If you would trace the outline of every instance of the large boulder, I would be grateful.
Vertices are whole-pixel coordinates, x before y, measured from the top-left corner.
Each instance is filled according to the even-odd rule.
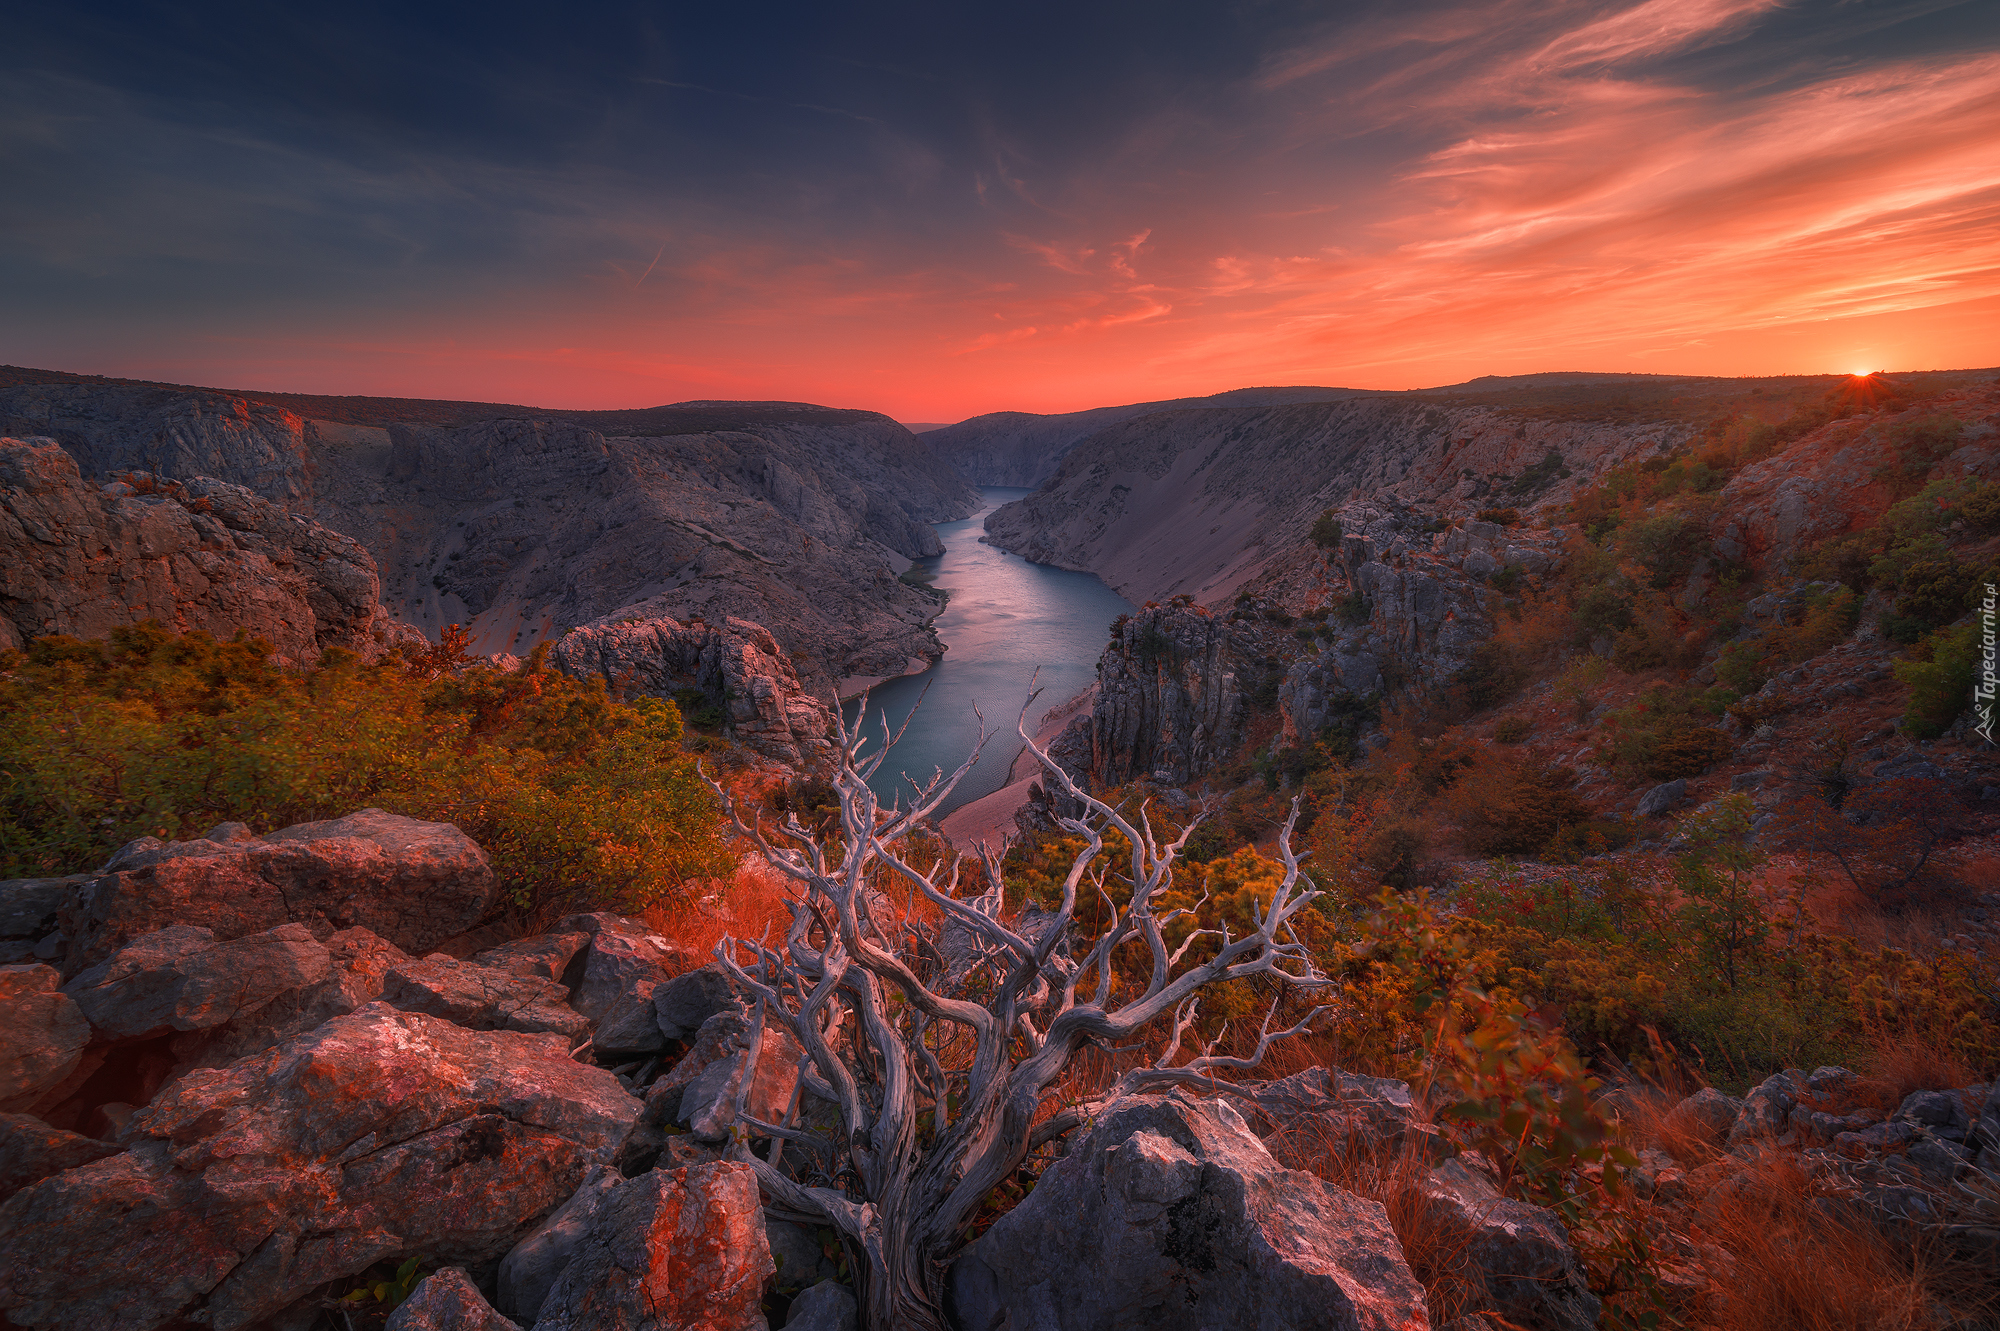
[[[768,1331],[761,1307],[764,1285],[773,1273],[755,1175],[747,1164],[719,1162],[669,1170],[657,1169],[616,1186],[598,1204],[586,1236],[548,1294],[535,1324],[538,1331],[679,1331],[698,1327],[706,1331]]]
[[[797,1296],[791,1303],[784,1326],[786,1331],[856,1331],[858,1324],[858,1308],[856,1299],[847,1287],[834,1280],[825,1280],[812,1285]]]
[[[564,1004],[568,991],[554,980],[515,974],[497,967],[456,960],[438,952],[422,959],[393,962],[387,969],[380,998],[405,1011],[426,1012],[475,1030],[503,1029],[532,1032],[549,1031],[562,1034],[575,1045],[590,1032],[590,1020]]]
[[[1506,1322],[1545,1331],[1592,1331],[1598,1325],[1599,1300],[1591,1293],[1579,1261],[1553,1212],[1503,1196],[1490,1180],[1457,1158],[1435,1165],[1416,1185],[1430,1222],[1445,1236],[1440,1242],[1458,1282],[1473,1286],[1472,1297],[1479,1311],[1498,1314]]]
[[[511,941],[475,954],[471,959],[475,964],[492,967],[517,976],[560,981],[574,958],[590,942],[590,934],[582,930],[543,934]]]
[[[692,1046],[669,1073],[655,1081],[646,1093],[644,1121],[649,1125],[686,1124],[697,1139],[713,1141],[727,1137],[736,1121],[736,1104],[751,1044],[752,1018],[733,1008],[711,1017],[696,1034]],[[744,1109],[750,1117],[773,1123],[785,1113],[798,1083],[798,1063],[803,1051],[790,1033],[768,1020],[763,1031]]]
[[[44,1095],[61,1086],[78,1068],[90,1039],[90,1025],[82,1010],[69,996],[58,991],[59,976],[52,967],[36,964],[0,966],[0,1114],[28,1108]]]
[[[290,923],[304,924],[319,938],[348,927],[362,926],[406,951],[421,954],[477,923],[492,906],[495,882],[486,855],[456,827],[365,809],[335,820],[294,825],[259,838],[168,842],[146,837],[124,846],[62,912],[63,929],[71,941],[64,968],[71,976],[107,958],[135,937],[174,925],[197,924],[225,941]]]
[[[125,1153],[69,1170],[25,1189],[0,1208],[0,1311],[20,1327],[114,1326],[136,1330],[194,1322],[230,1331],[270,1317],[331,1280],[412,1256],[451,1263],[492,1262],[577,1188],[589,1167],[613,1158],[639,1106],[608,1072],[573,1061],[560,1035],[465,1031],[445,1021],[375,1003],[222,1070],[195,1070],[171,1084],[120,1132]]]
[[[519,1331],[518,1325],[493,1309],[462,1268],[446,1267],[425,1278],[387,1320],[385,1331]]]
[[[655,1016],[663,1034],[669,1040],[691,1040],[710,1018],[721,1012],[741,1007],[734,985],[719,963],[710,963],[660,985],[652,994]]]
[[[330,962],[326,975],[318,981],[280,994],[277,998],[213,1031],[176,1037],[173,1052],[190,1065],[219,1068],[315,1029],[337,1016],[344,1016],[381,997],[390,967],[409,960],[406,953],[364,928],[356,927],[335,932],[323,942]]]
[[[584,932],[590,935],[581,975],[569,1002],[595,1024],[594,1047],[603,1054],[645,1054],[663,1051],[667,1044],[654,1012],[653,991],[688,967],[692,958],[640,921],[602,912],[565,918],[558,926],[560,932]]]
[[[603,1197],[623,1180],[618,1168],[608,1165],[593,1166],[575,1193],[504,1257],[498,1271],[498,1305],[503,1312],[531,1325],[538,1317],[549,1290],[572,1259],[589,1231],[590,1221]]]
[[[54,1175],[122,1151],[123,1147],[52,1127],[39,1119],[23,1114],[0,1114],[0,1203],[26,1187]]]
[[[1417,1331],[1428,1326],[1423,1291],[1405,1262],[1383,1207],[1277,1163],[1231,1105],[1177,1095],[1117,1101],[1042,1177],[1028,1198],[999,1220],[958,1259],[949,1276],[949,1298],[963,1331],[1032,1327],[1045,1331],[1203,1331],[1217,1327],[1256,1327],[1270,1331]]]
[[[62,988],[84,1012],[98,1038],[116,1041],[144,1039],[170,1033],[208,1030],[257,1011],[282,994],[323,980],[330,969],[329,953],[302,924],[289,924],[219,944],[210,929],[179,925],[139,936],[108,959],[81,972]]]
[[[1454,1150],[1402,1080],[1368,1076],[1317,1066],[1282,1079],[1255,1085],[1249,1104],[1256,1126],[1289,1148],[1309,1152],[1362,1150],[1374,1155],[1406,1151],[1430,1160],[1441,1160]]]
[[[17,964],[33,959],[37,945],[58,931],[60,909],[69,896],[90,880],[90,875],[73,875],[66,877],[0,880],[0,964]]]

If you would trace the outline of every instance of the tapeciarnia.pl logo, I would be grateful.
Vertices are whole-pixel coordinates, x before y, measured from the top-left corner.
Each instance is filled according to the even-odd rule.
[[[2000,619],[2000,592],[1994,584],[1988,582],[1980,609],[1981,636],[1980,640],[1981,670],[1974,691],[1974,707],[1980,721],[1974,730],[1991,744],[1995,742],[1996,685],[2000,685],[2000,678],[1996,678],[1996,628],[2000,628],[1996,621]]]

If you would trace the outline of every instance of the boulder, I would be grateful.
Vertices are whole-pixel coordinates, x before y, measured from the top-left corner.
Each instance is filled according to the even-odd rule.
[[[295,825],[254,840],[165,842],[146,837],[124,846],[62,912],[62,929],[72,939],[65,965],[70,976],[102,961],[139,935],[177,925],[199,925],[225,941],[290,923],[304,924],[319,938],[358,925],[416,955],[477,923],[493,903],[494,879],[484,852],[457,828],[366,808],[336,820]]]
[[[140,1040],[168,1033],[204,1031],[259,1010],[280,995],[322,981],[330,969],[329,953],[302,924],[290,924],[220,943],[209,929],[178,925],[137,937],[108,959],[81,972],[63,987],[89,1020],[98,1038],[116,1041]]]
[[[686,1124],[695,1137],[710,1141],[725,1138],[735,1121],[735,1104],[750,1043],[752,1019],[737,1009],[718,1013],[703,1024],[686,1056],[647,1090],[644,1121],[651,1125]],[[774,1123],[785,1113],[797,1084],[801,1049],[790,1033],[768,1021],[764,1028],[757,1063],[745,1109],[751,1117]]]
[[[386,970],[380,999],[402,1010],[429,1013],[474,1030],[502,1029],[531,1032],[548,1031],[564,1035],[574,1046],[590,1032],[589,1020],[564,1004],[568,991],[554,980],[514,974],[500,968],[456,960],[441,952],[421,959],[393,961]]]
[[[1736,1120],[1729,1130],[1726,1145],[1733,1149],[1748,1143],[1779,1136],[1787,1130],[1792,1112],[1805,1088],[1806,1074],[1800,1069],[1787,1069],[1769,1077],[1746,1094]]]
[[[1256,1085],[1252,1110],[1259,1127],[1305,1150],[1350,1150],[1359,1147],[1379,1154],[1408,1149],[1429,1160],[1440,1160],[1451,1154],[1453,1149],[1415,1100],[1408,1083],[1396,1079],[1371,1077],[1318,1066],[1282,1079]]]
[[[1678,779],[1653,786],[1641,796],[1635,809],[1636,816],[1651,817],[1663,814],[1684,802],[1687,796],[1687,783],[1685,779]]]
[[[1277,1163],[1230,1104],[1176,1095],[1128,1098],[1109,1105],[1081,1140],[1044,1172],[1032,1193],[966,1250],[949,1273],[949,1301],[963,1331],[1032,1327],[1041,1331],[1171,1331],[1240,1326],[1279,1331],[1361,1328],[1412,1331],[1428,1326],[1423,1292],[1404,1260],[1383,1207]]]
[[[643,1054],[661,1051],[667,1044],[653,1010],[654,989],[688,967],[691,958],[639,921],[604,913],[568,917],[557,927],[562,932],[579,931],[591,935],[581,977],[570,1004],[595,1024],[595,1049],[605,1054]]]
[[[784,1323],[785,1331],[858,1331],[858,1307],[855,1297],[847,1287],[833,1280],[824,1280],[809,1287],[793,1300]]]
[[[1459,1278],[1477,1284],[1478,1312],[1498,1314],[1505,1322],[1550,1331],[1592,1331],[1598,1325],[1599,1301],[1591,1292],[1578,1259],[1555,1213],[1504,1196],[1485,1176],[1456,1158],[1433,1167],[1417,1186],[1430,1220],[1449,1236],[1441,1242]]]
[[[517,1324],[493,1310],[462,1268],[445,1267],[425,1278],[390,1316],[385,1331],[519,1331]]]
[[[1678,1103],[1670,1113],[1670,1122],[1684,1130],[1698,1133],[1711,1143],[1720,1143],[1736,1121],[1742,1109],[1742,1102],[1734,1099],[1713,1087],[1704,1087]]]
[[[668,1040],[691,1040],[708,1019],[723,1011],[741,1007],[733,983],[719,963],[711,963],[660,985],[652,994],[655,1016],[663,1034]]]
[[[517,976],[560,981],[571,961],[590,941],[589,933],[574,931],[544,934],[517,940],[477,953],[471,959],[475,964],[493,967]]]
[[[548,1294],[535,1325],[538,1331],[671,1331],[699,1327],[706,1331],[768,1331],[760,1308],[764,1285],[773,1272],[755,1175],[747,1164],[723,1162],[647,1172],[612,1189],[597,1207],[586,1236]]]
[[[550,1288],[575,1255],[600,1201],[623,1180],[617,1168],[607,1165],[593,1166],[576,1192],[503,1258],[498,1273],[498,1305],[505,1313],[529,1325],[536,1321]]]
[[[80,1007],[68,996],[58,991],[59,976],[52,967],[36,964],[0,966],[0,1114],[28,1108],[45,1094],[57,1089],[79,1068],[90,1038],[90,1025]]]
[[[66,899],[90,880],[91,875],[73,875],[65,877],[0,880],[0,939],[9,940],[38,941],[59,929],[59,912]]]
[[[54,1128],[36,1118],[21,1114],[0,1114],[0,1203],[26,1187],[54,1175],[122,1151],[123,1147]]]
[[[766,1234],[776,1268],[775,1286],[782,1291],[795,1292],[823,1281],[837,1279],[839,1275],[839,1261],[828,1255],[818,1234],[801,1224],[766,1218]]]
[[[627,1133],[638,1105],[609,1073],[573,1062],[560,1035],[467,1031],[436,1018],[375,1003],[223,1069],[190,1071],[132,1117],[119,1136],[127,1152],[42,1180],[0,1207],[0,1310],[18,1327],[120,1326],[139,1330],[193,1321],[227,1331],[265,1319],[331,1280],[414,1255],[452,1264],[499,1259],[546,1213],[574,1192],[590,1165],[609,1161]]]
[[[334,1017],[346,1015],[381,996],[388,970],[395,963],[409,960],[404,952],[363,927],[338,931],[324,941],[330,963],[327,973],[320,981],[283,993],[254,1012],[238,1017],[219,1029],[199,1035],[177,1037],[173,1045],[175,1055],[195,1066],[218,1068],[317,1028]]]

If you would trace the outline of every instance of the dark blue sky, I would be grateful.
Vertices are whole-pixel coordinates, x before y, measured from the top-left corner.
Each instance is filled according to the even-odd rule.
[[[1993,361],[2000,260],[2000,4],[1655,0],[1643,3],[676,7],[346,6],[303,14],[268,5],[17,6],[1,53],[0,360],[268,388],[494,397],[602,407],[706,396],[810,397],[937,420],[1009,405],[1045,409],[1279,381],[1401,386],[1493,372],[1580,367],[1738,372]]]

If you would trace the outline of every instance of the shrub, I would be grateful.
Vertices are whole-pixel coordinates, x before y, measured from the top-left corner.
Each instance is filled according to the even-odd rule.
[[[1309,535],[1312,542],[1323,550],[1331,551],[1339,546],[1344,534],[1342,523],[1334,515],[1334,511],[1330,509],[1322,512],[1312,525]]]
[[[1372,616],[1372,606],[1369,600],[1357,590],[1338,603],[1338,612],[1342,622],[1352,626],[1356,626],[1368,623]]]
[[[2000,484],[1982,483],[1957,505],[1957,513],[1974,531],[1982,534],[2000,531]]]
[[[1955,629],[1935,633],[1919,647],[1919,659],[1897,662],[1892,666],[1897,679],[1909,688],[1909,702],[1901,725],[1905,732],[1919,739],[1934,738],[1942,734],[1970,704],[1978,667],[1977,622],[1969,621]]]
[[[1697,775],[1733,752],[1732,742],[1710,722],[1720,711],[1720,700],[1691,689],[1655,685],[1629,707],[1611,712],[1605,717],[1607,758],[1626,773],[1661,780]]]
[[[1510,527],[1520,525],[1522,518],[1518,508],[1488,508],[1477,511],[1476,520]]]
[[[1509,770],[1463,788],[1467,847],[1479,855],[1531,855],[1540,851],[1563,827],[1587,822],[1593,814],[1588,805],[1572,791],[1576,775],[1562,768],[1523,767]]]
[[[1505,701],[1517,691],[1527,678],[1528,670],[1507,645],[1489,639],[1476,648],[1470,661],[1453,676],[1452,683],[1460,689],[1467,705],[1472,711],[1483,711]]]
[[[1530,735],[1532,727],[1525,718],[1517,716],[1508,716],[1499,722],[1495,730],[1495,740],[1503,744],[1514,745],[1522,742]]]
[[[1489,576],[1489,584],[1504,593],[1510,593],[1514,591],[1527,571],[1521,564],[1507,564]]]
[[[1708,550],[1708,541],[1703,525],[1679,513],[1664,513],[1633,522],[1624,527],[1619,537],[1621,553],[1644,567],[1650,575],[1651,587],[1663,591],[1685,577],[1697,559]]]
[[[520,671],[454,670],[450,643],[407,661],[367,667],[348,654],[330,650],[317,668],[292,672],[269,664],[269,644],[241,637],[221,644],[202,632],[178,637],[151,623],[114,631],[106,643],[50,636],[0,661],[0,876],[58,874],[91,868],[135,836],[192,839],[221,821],[241,821],[261,830],[339,816],[368,805],[417,818],[455,823],[487,851],[503,891],[519,907],[539,913],[593,903],[632,909],[676,896],[727,867],[712,797],[681,748],[681,717],[672,703],[654,699],[615,703],[600,682],[583,683],[545,668],[540,648]]]
[[[1631,599],[1610,586],[1598,585],[1586,592],[1578,602],[1575,611],[1575,618],[1580,640],[1586,643],[1602,635],[1618,633],[1631,626],[1634,618],[1634,607]]]
[[[1921,487],[1931,468],[1954,452],[1963,437],[1963,423],[1947,415],[1931,415],[1894,427],[1888,434],[1893,458],[1875,469],[1874,476],[1898,493],[1909,493]]]
[[[1966,613],[1968,594],[1979,584],[1975,571],[1948,556],[1919,562],[1907,569],[1902,577],[1896,601],[1896,612],[1900,617],[1916,620],[1932,628],[1951,623]]]

